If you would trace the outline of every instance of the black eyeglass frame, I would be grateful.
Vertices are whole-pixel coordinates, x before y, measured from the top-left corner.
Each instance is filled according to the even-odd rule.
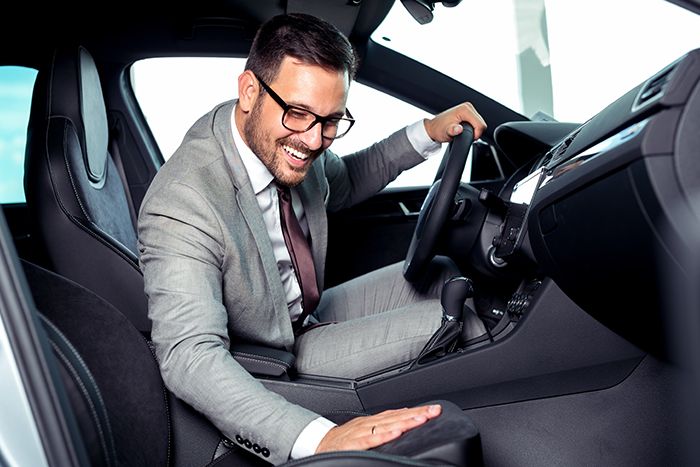
[[[288,130],[300,133],[304,133],[314,127],[317,123],[321,123],[321,134],[323,138],[331,140],[341,138],[347,134],[354,125],[355,120],[349,110],[345,108],[345,113],[348,117],[320,116],[307,109],[291,105],[287,103],[267,84],[255,74],[254,75],[264,89],[283,110],[281,121],[282,125]],[[289,110],[293,110],[307,113],[313,115],[314,119],[305,130],[296,130],[288,127],[285,123],[285,118]],[[339,121],[342,120],[349,122],[349,127],[344,133],[331,137],[323,135],[323,129],[326,123],[332,121]]]

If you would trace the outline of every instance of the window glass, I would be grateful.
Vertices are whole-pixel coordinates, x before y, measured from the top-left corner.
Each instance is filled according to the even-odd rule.
[[[158,58],[138,61],[131,68],[131,79],[134,92],[163,156],[167,160],[178,147],[185,133],[196,120],[219,103],[237,97],[237,78],[244,68],[246,58],[189,58]],[[330,149],[341,156],[363,149],[407,125],[432,115],[414,106],[358,82],[353,82],[350,89],[347,105],[357,122],[347,136],[334,141]],[[434,155],[425,163],[402,173],[389,187],[426,186],[431,184],[440,161],[440,155]]]
[[[559,0],[500,0],[478,1],[466,0],[451,8],[437,3],[432,22],[420,26],[398,0],[383,22],[371,36],[374,41],[425,64],[469,86],[530,118],[554,118],[560,121],[584,122],[607,105],[673,61],[700,44],[700,16],[665,0],[589,0],[582,2]]]
[[[24,164],[27,126],[29,118],[33,85],[37,74],[37,70],[29,68],[10,66],[0,66],[0,203],[25,203],[23,184]]]

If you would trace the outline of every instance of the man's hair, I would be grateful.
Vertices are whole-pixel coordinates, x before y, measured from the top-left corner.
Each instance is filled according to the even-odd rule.
[[[276,78],[283,60],[287,55],[307,64],[317,65],[328,70],[347,72],[351,81],[354,76],[357,65],[357,59],[353,48],[348,39],[333,25],[319,18],[305,14],[296,13],[276,16],[264,23],[256,33],[245,68],[251,70],[265,82],[270,83]]]

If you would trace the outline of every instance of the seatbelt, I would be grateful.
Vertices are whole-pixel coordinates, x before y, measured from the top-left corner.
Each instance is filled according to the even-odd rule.
[[[137,228],[137,217],[129,187],[128,181],[126,177],[117,141],[118,131],[117,129],[118,125],[118,121],[115,121],[115,123],[110,130],[110,134],[109,151],[119,174],[127,201],[132,224],[135,231]]]

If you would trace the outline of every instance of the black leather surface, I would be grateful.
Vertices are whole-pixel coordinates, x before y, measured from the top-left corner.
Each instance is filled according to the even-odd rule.
[[[347,451],[343,452],[338,452],[321,454],[306,458],[293,461],[283,464],[284,467],[310,466],[311,467],[378,467],[401,466],[429,467],[444,466],[452,467],[455,464],[448,464],[423,460],[419,460],[378,453],[363,451]]]
[[[40,68],[35,85],[29,124],[25,173],[25,191],[34,234],[45,246],[49,261],[46,266],[97,293],[118,308],[145,334],[150,331],[143,281],[137,262],[136,236],[122,182],[107,149],[109,140],[105,107],[96,67],[88,52],[82,47],[75,46],[57,50],[51,60]]]
[[[102,396],[94,379],[79,354],[58,328],[45,317],[40,315],[44,329],[51,343],[52,350],[58,361],[61,378],[65,386],[69,401],[77,422],[79,430],[87,451],[91,466],[98,467],[116,465],[116,451],[112,432],[107,412]]]
[[[396,440],[375,448],[373,452],[403,456],[416,460],[423,460],[458,466],[480,466],[483,462],[480,436],[479,431],[470,418],[454,403],[444,400],[439,400],[424,403],[420,405],[438,404],[442,405],[442,412],[440,416],[404,434]]]
[[[45,315],[67,339],[81,357],[92,376],[102,396],[114,438],[118,464],[132,466],[159,466],[169,464],[171,431],[165,390],[157,363],[146,341],[126,318],[113,307],[88,290],[57,275],[29,263],[23,262],[24,269],[37,309]]]
[[[285,376],[289,376],[289,372],[293,369],[295,361],[295,357],[292,353],[285,351],[268,347],[250,344],[239,344],[232,344],[230,350],[235,360],[249,372],[255,375],[272,376],[276,377]]]

